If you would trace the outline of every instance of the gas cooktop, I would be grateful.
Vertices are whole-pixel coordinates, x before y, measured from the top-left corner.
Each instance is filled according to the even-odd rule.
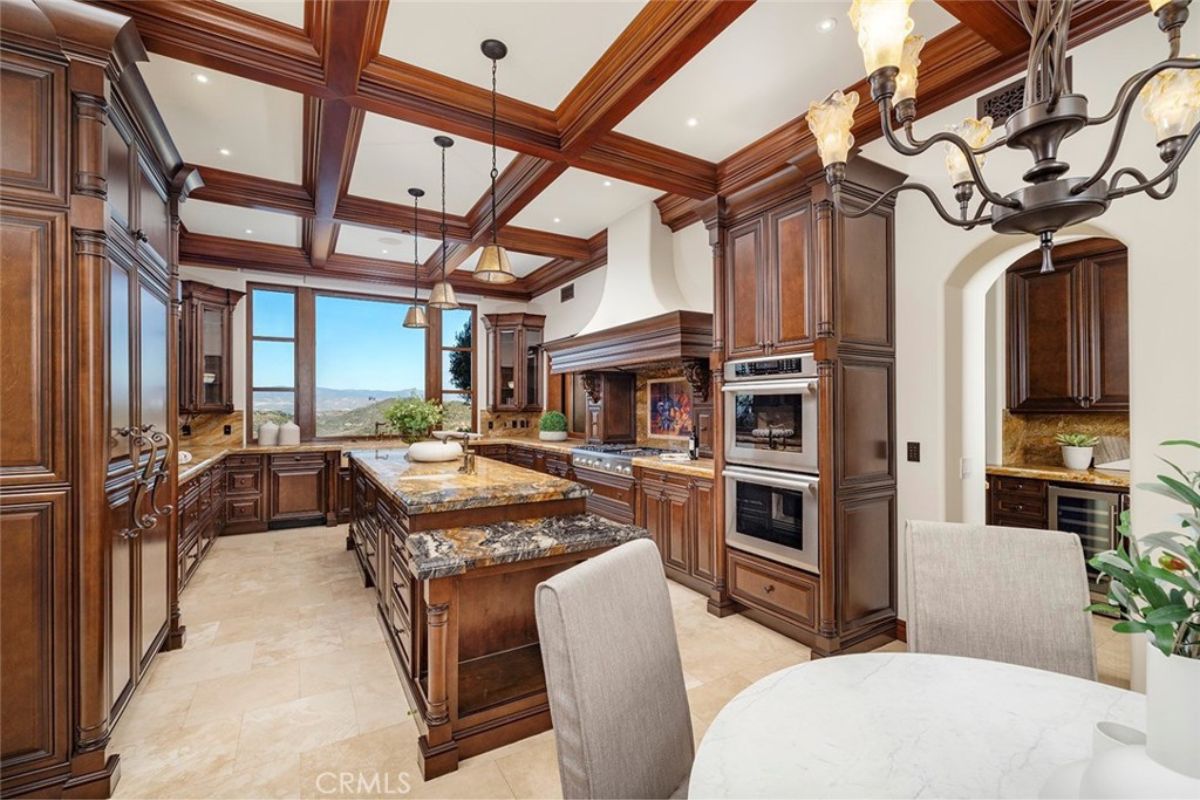
[[[573,465],[623,474],[632,474],[632,460],[636,457],[655,457],[668,450],[659,448],[641,447],[631,444],[600,444],[596,445],[584,445],[572,449],[572,461]]]

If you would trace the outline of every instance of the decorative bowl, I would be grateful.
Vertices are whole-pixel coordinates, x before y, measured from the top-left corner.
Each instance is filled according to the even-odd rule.
[[[462,456],[462,448],[457,442],[449,441],[422,441],[411,444],[408,449],[408,457],[410,461],[419,462],[442,462],[455,460]]]

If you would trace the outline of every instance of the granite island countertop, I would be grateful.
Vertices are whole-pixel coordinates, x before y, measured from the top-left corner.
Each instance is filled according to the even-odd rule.
[[[1015,465],[988,465],[985,470],[988,475],[1026,478],[1039,480],[1122,488],[1128,489],[1130,485],[1130,473],[1125,471],[1094,469],[1086,470],[1074,470],[1059,466]]]
[[[586,498],[592,491],[583,485],[557,477],[482,457],[476,457],[476,471],[472,475],[458,472],[461,460],[434,463],[409,461],[403,450],[380,453],[373,450],[350,450],[349,457],[403,506],[407,514],[412,515],[477,508]]]
[[[193,457],[191,461],[185,464],[179,464],[177,481],[182,485],[227,455],[252,454],[288,454],[314,452],[339,451],[343,453],[356,449],[377,449],[381,450],[406,449],[409,445],[398,439],[391,440],[354,440],[326,443],[312,442],[295,445],[282,445],[268,446],[253,444],[242,446],[213,447],[209,446],[187,446],[187,440],[183,440],[179,449],[191,453]]]
[[[487,566],[524,561],[618,545],[648,535],[648,531],[638,526],[614,522],[593,514],[574,515],[533,519],[429,531],[409,534],[404,542],[412,564],[414,577],[421,580],[449,577]]]

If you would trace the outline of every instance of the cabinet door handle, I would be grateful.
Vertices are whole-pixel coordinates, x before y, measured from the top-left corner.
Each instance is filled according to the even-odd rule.
[[[148,236],[141,228],[135,229],[131,232],[133,237],[137,240],[143,242],[148,242]]]
[[[769,595],[774,592],[776,588],[774,584],[766,584],[764,587],[764,592]]]

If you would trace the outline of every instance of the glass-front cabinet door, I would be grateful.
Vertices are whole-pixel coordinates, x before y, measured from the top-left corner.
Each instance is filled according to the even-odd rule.
[[[185,413],[232,411],[233,406],[232,388],[231,335],[233,310],[243,296],[242,292],[185,280],[182,284],[182,310],[179,343],[180,410]]]
[[[541,408],[541,363],[543,332],[539,329],[529,329],[524,331],[523,353],[524,369],[524,407],[528,410],[536,410]]]
[[[496,359],[497,364],[496,377],[497,382],[496,391],[496,406],[501,409],[508,409],[512,410],[517,408],[517,392],[516,388],[517,376],[516,368],[518,331],[514,329],[500,329],[497,334]]]
[[[201,391],[202,405],[208,407],[224,405],[227,392],[226,379],[227,371],[225,361],[227,356],[225,344],[228,338],[227,315],[224,307],[202,304],[200,310],[201,354]]]
[[[544,316],[519,313],[484,315],[483,320],[488,332],[488,355],[490,362],[491,385],[489,392],[489,408],[494,411],[540,411],[543,404],[542,370],[541,365]]]

